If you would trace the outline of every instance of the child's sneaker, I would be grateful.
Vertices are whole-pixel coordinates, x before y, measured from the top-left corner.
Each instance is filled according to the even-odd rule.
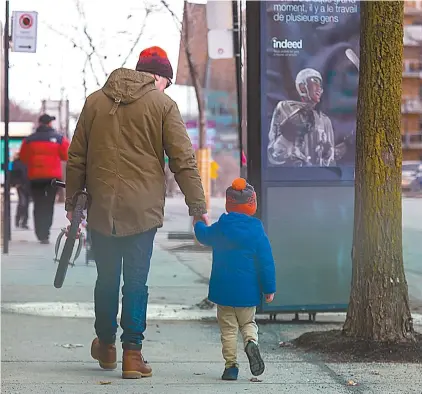
[[[222,380],[237,380],[239,370],[237,366],[231,366],[233,367],[225,368],[224,372],[222,376]]]
[[[258,346],[254,341],[249,341],[245,348],[245,351],[249,361],[251,373],[255,376],[260,376],[258,375],[264,374],[263,373],[265,369],[265,365],[260,353]]]

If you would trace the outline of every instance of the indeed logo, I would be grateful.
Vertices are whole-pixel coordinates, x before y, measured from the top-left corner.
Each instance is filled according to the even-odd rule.
[[[302,39],[301,39],[297,41],[291,41],[286,39],[282,41],[277,39],[278,38],[273,38],[272,41],[272,47],[275,49],[302,49]]]

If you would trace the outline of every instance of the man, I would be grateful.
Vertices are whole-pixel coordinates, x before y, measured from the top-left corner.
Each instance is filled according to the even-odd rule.
[[[56,118],[44,113],[39,119],[39,125],[35,133],[32,134],[23,141],[20,151],[20,158],[23,163],[27,165],[28,175],[34,207],[34,216],[35,232],[38,239],[42,244],[49,244],[50,229],[53,221],[54,207],[56,191],[51,185],[51,181],[56,178],[61,180],[62,176],[62,161],[67,161],[69,144],[68,140],[62,135],[52,128],[52,122]]]
[[[169,166],[186,199],[190,214],[197,220],[207,221],[205,197],[197,168],[193,149],[177,106],[163,91],[172,83],[173,71],[165,51],[158,47],[152,47],[141,52],[135,71],[122,68],[113,71],[102,89],[95,92],[87,98],[78,122],[70,148],[67,170],[66,203],[67,218],[71,220],[72,198],[75,192],[85,187],[91,198],[88,210],[88,224],[91,230],[93,253],[96,259],[97,277],[94,295],[95,303],[95,328],[97,336],[92,343],[91,354],[103,369],[113,369],[117,367],[115,346],[121,269],[123,260],[123,293],[121,318],[123,357],[122,378],[139,378],[153,375],[151,367],[145,363],[141,352],[146,326],[148,291],[147,282],[154,239],[157,229],[162,226],[165,195],[165,153],[169,159]]]
[[[279,102],[274,110],[269,134],[268,155],[268,160],[271,165],[284,166],[318,166],[323,167],[335,165],[334,157],[335,153],[335,145],[333,128],[330,119],[323,113],[316,108],[320,101],[323,92],[322,83],[322,78],[319,72],[313,69],[308,68],[300,71],[297,75],[295,83],[297,91],[301,98],[300,102],[287,100]]]

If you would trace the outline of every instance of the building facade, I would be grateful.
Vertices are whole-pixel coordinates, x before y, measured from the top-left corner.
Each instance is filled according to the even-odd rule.
[[[422,0],[416,1],[405,1],[404,33],[403,72],[403,79],[402,86],[403,90],[402,99],[402,130],[403,152],[403,160],[422,160]]]
[[[188,21],[185,14],[183,21],[183,33],[186,32],[187,24],[189,33],[187,39],[204,91],[206,105],[207,119],[213,122],[216,126],[216,136],[217,146],[230,147],[237,147],[236,140],[238,138],[235,66],[235,59],[215,60],[208,59],[207,49],[206,4],[190,4],[191,21]],[[404,32],[402,115],[402,124],[403,160],[422,160],[422,0],[405,1]],[[182,39],[180,48],[176,84],[192,86],[183,40]],[[197,119],[197,110],[184,114],[185,120],[190,121]],[[243,116],[246,117],[246,96],[243,101],[244,107]],[[193,90],[190,90],[190,100],[196,100]],[[228,144],[220,143],[227,140]]]
[[[207,38],[206,5],[202,4],[187,3],[189,10],[189,19],[184,12],[183,20],[182,37],[180,46],[176,80],[177,85],[193,86],[187,55],[186,46],[190,53],[203,93],[206,117],[208,125],[209,144],[214,152],[224,151],[237,153],[238,147],[238,128],[235,59],[212,60],[208,57]],[[182,114],[192,138],[196,141],[198,132],[197,122],[198,118],[197,106],[193,107],[189,105],[190,111]],[[186,89],[187,99],[191,102],[197,102],[195,91]]]

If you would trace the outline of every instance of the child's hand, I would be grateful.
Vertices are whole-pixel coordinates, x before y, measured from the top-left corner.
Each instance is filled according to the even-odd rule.
[[[267,303],[271,303],[273,301],[274,297],[274,293],[270,294],[265,294],[265,299]]]

